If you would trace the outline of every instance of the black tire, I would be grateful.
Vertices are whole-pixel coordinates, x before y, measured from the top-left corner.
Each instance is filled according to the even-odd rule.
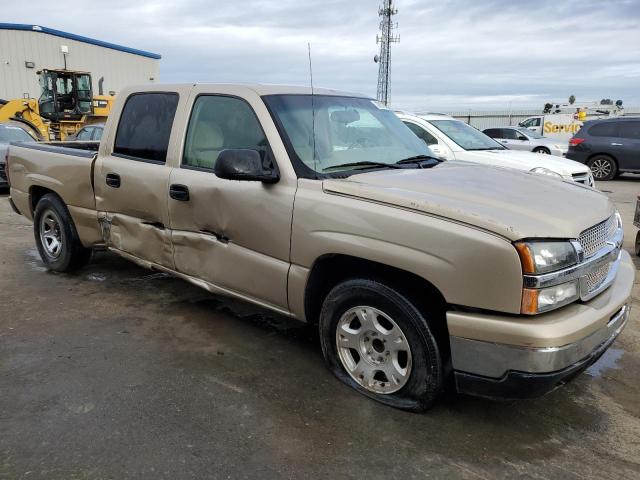
[[[550,150],[548,148],[544,147],[537,147],[532,150],[533,153],[546,154],[550,154]]]
[[[635,244],[635,252],[636,256],[640,256],[640,230],[636,233]]]
[[[34,234],[36,245],[42,260],[48,269],[59,272],[70,272],[78,269],[87,264],[93,251],[81,245],[72,217],[62,200],[56,194],[46,194],[38,201],[34,213]],[[56,238],[60,245],[57,251],[52,247],[52,243]]]
[[[606,181],[614,179],[617,175],[618,169],[616,161],[611,157],[607,155],[597,155],[589,160],[588,165],[592,172],[594,179],[598,181]]]
[[[324,301],[321,311],[319,325],[320,336],[323,354],[328,367],[337,378],[361,393],[381,403],[400,409],[417,412],[424,411],[431,407],[443,390],[444,376],[444,364],[435,338],[424,315],[404,296],[396,290],[374,280],[360,279],[352,279],[339,284],[331,290]],[[399,390],[391,393],[379,393],[371,391],[356,381],[346,369],[338,353],[336,334],[339,323],[344,314],[351,309],[362,306],[372,307],[391,317],[400,329],[410,348],[411,366],[404,384]],[[359,361],[365,361],[363,357]]]

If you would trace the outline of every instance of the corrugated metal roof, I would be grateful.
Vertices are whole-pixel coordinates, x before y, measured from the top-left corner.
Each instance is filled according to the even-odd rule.
[[[81,42],[90,44],[102,47],[142,56],[154,59],[161,59],[161,55],[154,53],[127,47],[75,34],[37,25],[5,23],[0,23],[0,30],[15,30],[30,31],[48,34]]]

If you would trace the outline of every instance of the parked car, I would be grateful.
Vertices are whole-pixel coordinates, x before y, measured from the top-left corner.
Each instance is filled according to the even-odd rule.
[[[544,154],[550,154],[558,156],[566,156],[568,148],[568,142],[560,140],[546,138],[524,128],[510,127],[500,127],[498,128],[490,128],[483,130],[483,133],[505,145],[509,150],[521,150]]]
[[[588,168],[576,162],[555,156],[548,156],[511,150],[483,133],[461,121],[445,115],[438,114],[414,115],[403,112],[396,112],[398,116],[418,137],[422,139],[437,156],[444,160],[460,160],[498,167],[509,168],[556,177],[590,186],[595,186],[592,176]]]
[[[57,272],[73,271],[89,261],[92,248],[106,248],[142,266],[170,273],[209,291],[247,300],[279,313],[318,325],[323,353],[328,366],[338,379],[370,398],[394,407],[416,411],[430,407],[451,375],[457,391],[491,397],[519,398],[539,395],[567,381],[596,361],[610,346],[627,322],[635,268],[622,245],[622,222],[611,200],[597,190],[547,177],[464,162],[439,162],[392,112],[371,99],[330,90],[275,86],[191,84],[146,86],[121,90],[108,120],[99,152],[48,144],[10,146],[9,161],[12,205],[34,223],[35,243],[46,267]],[[266,360],[288,362],[275,353]]]
[[[586,121],[584,125],[569,142],[568,158],[585,164],[590,167],[594,177],[598,180],[611,180],[621,173],[627,172],[640,173],[640,117],[619,117],[611,119]]]
[[[67,137],[67,141],[98,141],[101,139],[104,128],[104,123],[95,124],[87,125],[83,127],[75,134]]]
[[[19,122],[13,121],[0,123],[0,189],[5,189],[8,185],[5,169],[5,159],[10,142],[14,141],[29,142],[35,142],[36,140],[29,132],[28,128]]]

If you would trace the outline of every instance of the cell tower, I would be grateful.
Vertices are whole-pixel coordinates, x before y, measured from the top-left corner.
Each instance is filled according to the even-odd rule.
[[[383,18],[380,23],[380,34],[376,36],[376,43],[380,45],[380,54],[374,57],[374,61],[379,64],[377,92],[377,100],[387,105],[389,101],[390,85],[390,66],[391,62],[390,53],[390,49],[391,43],[398,43],[401,36],[393,34],[393,30],[397,28],[397,23],[392,23],[392,16],[398,13],[393,4],[393,0],[384,0],[384,4],[379,9],[379,16]]]

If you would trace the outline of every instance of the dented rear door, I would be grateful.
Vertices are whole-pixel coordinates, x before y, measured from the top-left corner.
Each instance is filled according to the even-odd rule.
[[[167,207],[169,178],[172,167],[168,154],[174,120],[181,98],[181,91],[150,91],[131,93],[117,112],[112,112],[120,120],[110,130],[109,138],[104,139],[96,166],[94,176],[96,203],[105,243],[110,247],[142,259],[173,269],[174,265]]]

